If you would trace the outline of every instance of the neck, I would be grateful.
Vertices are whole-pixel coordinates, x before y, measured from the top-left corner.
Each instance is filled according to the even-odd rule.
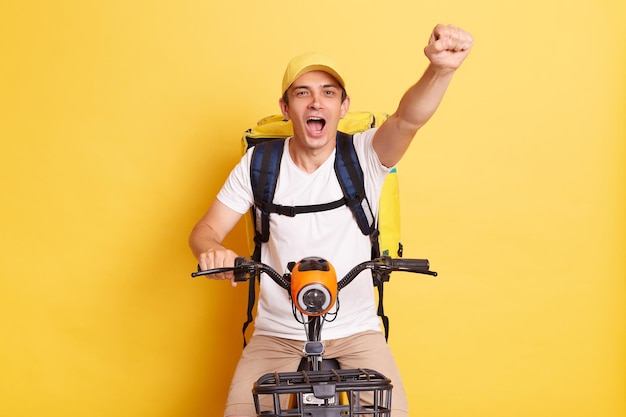
[[[294,137],[293,136],[289,142],[289,149],[290,157],[297,167],[308,173],[311,173],[318,169],[330,156],[334,150],[335,146],[335,140],[329,141],[323,146],[318,147],[308,146],[301,141]]]

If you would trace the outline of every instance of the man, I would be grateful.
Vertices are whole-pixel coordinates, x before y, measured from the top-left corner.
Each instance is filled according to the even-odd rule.
[[[338,121],[349,111],[350,99],[346,93],[344,80],[334,63],[322,56],[311,54],[295,58],[289,64],[284,75],[279,105],[284,116],[293,122],[294,136],[285,141],[279,179],[273,202],[284,205],[311,205],[334,201],[344,196],[333,168]],[[404,154],[416,133],[434,114],[455,72],[469,53],[474,41],[467,32],[454,26],[436,25],[424,50],[430,63],[420,80],[404,94],[397,109],[381,127],[354,136],[354,143],[365,178],[365,186],[369,201],[376,212],[384,177]],[[225,416],[256,416],[251,393],[253,382],[265,373],[294,371],[300,362],[305,335],[301,325],[293,318],[288,294],[268,279],[262,277],[254,333],[243,352],[231,384]],[[289,261],[297,261],[308,256],[317,256],[330,260],[340,278],[355,265],[370,258],[370,238],[361,232],[349,209],[345,206],[330,211],[300,214],[294,217],[270,215],[270,240],[262,246],[261,260],[282,272]],[[325,356],[337,358],[342,368],[369,368],[377,370],[391,379],[394,386],[392,417],[407,416],[408,408],[399,372],[381,330],[376,311],[370,275],[362,274],[340,293],[341,309],[336,320],[325,324],[323,333]],[[231,173],[215,201],[190,234],[190,246],[202,269],[231,266],[238,255],[220,244],[253,203],[249,172],[251,152],[248,152]],[[213,276],[218,279],[228,279],[236,286],[231,273]]]

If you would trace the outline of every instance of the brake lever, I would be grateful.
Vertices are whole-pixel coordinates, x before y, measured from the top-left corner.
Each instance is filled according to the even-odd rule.
[[[191,273],[191,277],[194,278],[201,276],[217,274],[219,273],[232,272],[233,268],[232,267],[228,267],[216,268],[206,270],[202,270],[200,266],[198,264],[197,268],[197,272],[195,272]]]

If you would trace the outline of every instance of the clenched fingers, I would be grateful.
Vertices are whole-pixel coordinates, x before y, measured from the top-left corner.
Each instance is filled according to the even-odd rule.
[[[429,42],[429,46],[438,51],[465,51],[471,48],[473,44],[473,39],[471,35],[461,28],[451,25],[438,24],[433,30]]]
[[[201,270],[206,270],[218,268],[229,268],[234,266],[234,262],[238,255],[234,252],[225,248],[220,248],[218,249],[210,249],[200,254],[198,261]],[[234,276],[233,272],[226,272],[222,273],[207,275],[207,278],[222,280],[231,280],[231,285],[236,286],[236,282],[234,280]]]

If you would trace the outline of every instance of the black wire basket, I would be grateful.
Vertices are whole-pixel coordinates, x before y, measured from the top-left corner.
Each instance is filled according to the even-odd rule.
[[[338,369],[335,370],[307,371],[265,374],[254,384],[253,393],[257,417],[391,417],[392,382],[379,372],[369,369]]]

